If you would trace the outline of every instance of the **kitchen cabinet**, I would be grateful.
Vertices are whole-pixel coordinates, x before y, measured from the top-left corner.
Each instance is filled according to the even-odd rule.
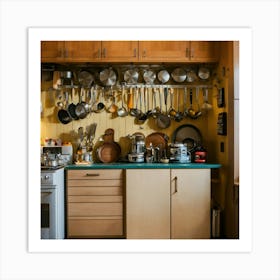
[[[41,45],[41,56],[42,62],[133,62],[138,60],[138,41],[44,41]]]
[[[184,62],[189,61],[189,49],[188,51],[189,41],[139,41],[139,60],[149,62]]]
[[[218,42],[202,41],[139,41],[139,61],[154,62],[214,62],[218,61]]]
[[[150,169],[130,169],[126,171],[126,225],[127,223],[126,235],[128,239],[154,239],[152,238],[161,239],[170,239],[170,174],[169,170],[157,169],[158,170]]]
[[[102,41],[102,61],[105,62],[134,62],[138,61],[138,41]]]
[[[219,42],[203,41],[190,41],[189,44],[189,57],[190,61],[195,62],[217,62],[219,58],[218,47],[219,49]]]
[[[171,169],[171,226],[171,238],[178,239],[182,238],[187,239],[197,239],[210,238],[210,203],[211,199],[210,176],[210,169]]]
[[[41,44],[41,61],[44,62],[60,62],[64,60],[64,41],[42,41]]]
[[[67,173],[66,193],[67,207],[67,238],[91,238],[98,237],[102,238],[111,237],[121,237],[124,235],[123,222],[123,170],[118,169],[110,170],[91,170],[81,169],[79,170],[68,170]]]
[[[96,61],[100,61],[101,57],[101,41],[42,41],[41,44],[41,58],[42,62],[81,62]]]
[[[126,170],[126,212],[127,238],[134,238],[139,239],[144,238],[171,239],[193,239],[210,238],[210,169],[152,169],[148,170]]]
[[[41,41],[41,61],[44,62],[213,62],[218,61],[218,42],[202,41]]]

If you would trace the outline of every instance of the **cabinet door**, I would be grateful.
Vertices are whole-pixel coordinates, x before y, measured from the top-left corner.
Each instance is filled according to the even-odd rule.
[[[42,62],[55,62],[62,61],[64,58],[64,41],[41,41],[41,58]]]
[[[210,200],[211,196],[210,185],[210,169],[171,169],[171,219],[172,221],[171,238],[178,239],[199,239],[210,238]]]
[[[77,62],[89,62],[100,61],[101,57],[101,41],[65,41],[65,59],[66,61]]]
[[[214,62],[218,61],[218,42],[202,41],[191,41],[190,44],[190,60],[194,62]]]
[[[138,61],[138,41],[102,41],[102,61],[115,62],[131,62]]]
[[[160,169],[132,170],[128,169],[126,172],[126,214],[127,238],[136,239],[170,239],[170,169]]]
[[[189,41],[139,41],[139,61],[158,62],[183,62],[189,60]]]

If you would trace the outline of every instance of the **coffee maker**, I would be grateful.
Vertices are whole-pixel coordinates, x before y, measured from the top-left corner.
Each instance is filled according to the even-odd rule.
[[[128,137],[131,139],[131,144],[130,153],[128,154],[128,158],[129,162],[135,162],[140,163],[144,162],[146,149],[145,142],[145,136],[141,133],[136,133]]]

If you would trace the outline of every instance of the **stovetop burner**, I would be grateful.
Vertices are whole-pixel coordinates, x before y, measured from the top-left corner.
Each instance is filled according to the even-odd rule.
[[[59,169],[64,168],[64,165],[59,165],[57,166],[41,166],[41,170],[55,170]]]

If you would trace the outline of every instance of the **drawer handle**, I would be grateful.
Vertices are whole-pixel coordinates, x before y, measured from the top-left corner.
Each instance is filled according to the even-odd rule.
[[[101,175],[97,173],[96,173],[87,173],[86,176],[93,177],[97,177]]]
[[[177,181],[177,177],[176,175],[174,179],[175,183],[175,193],[179,192],[178,191]]]

